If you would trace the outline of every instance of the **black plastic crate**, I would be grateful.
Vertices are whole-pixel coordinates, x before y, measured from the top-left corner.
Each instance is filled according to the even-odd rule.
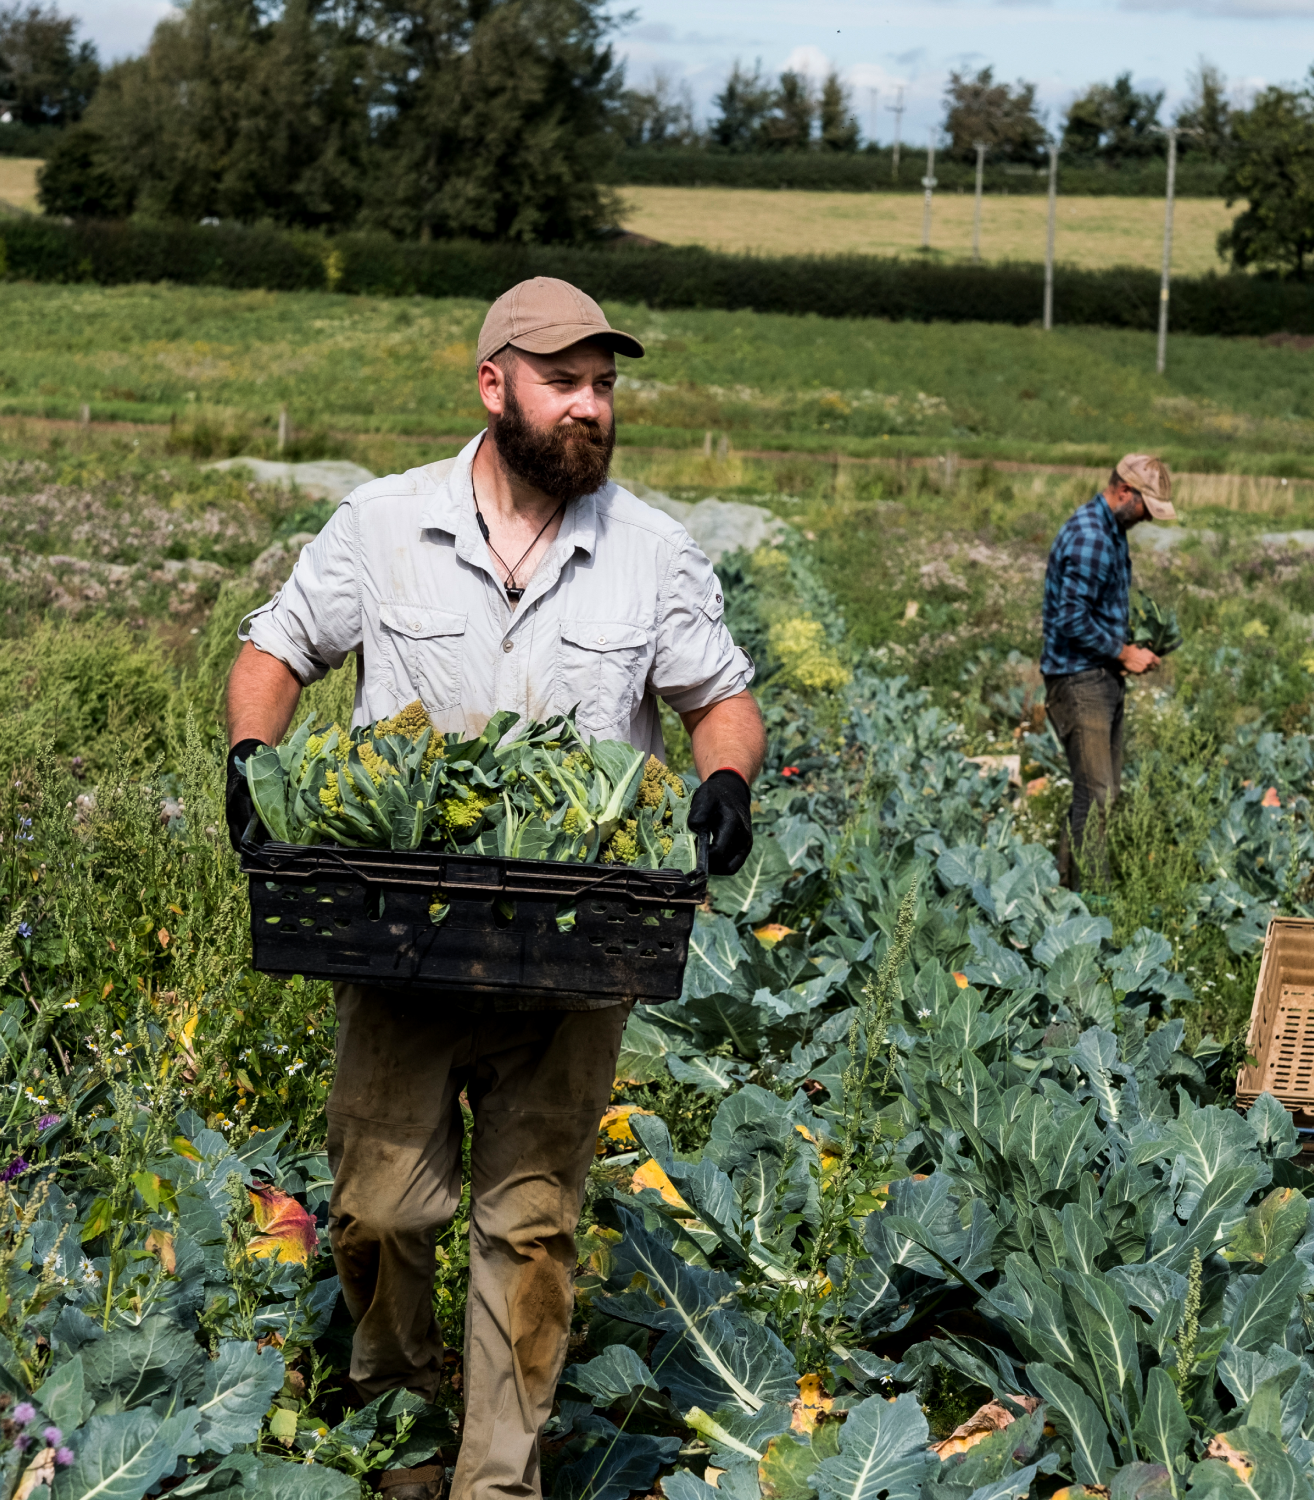
[[[242,871],[249,876],[254,967],[262,972],[361,981],[388,988],[445,988],[492,992],[519,990],[637,997],[650,1003],[679,998],[694,915],[706,892],[706,842],[698,840],[699,866],[692,874],[606,865],[544,862],[501,857],[243,842]],[[573,930],[559,930],[557,916],[573,908],[576,914]],[[435,902],[451,906],[437,926],[429,914]]]

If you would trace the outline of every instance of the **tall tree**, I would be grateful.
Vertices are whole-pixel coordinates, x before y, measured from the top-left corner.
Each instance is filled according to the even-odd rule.
[[[612,123],[624,80],[604,39],[612,25],[605,0],[373,0],[381,38],[378,154],[364,220],[402,234],[452,235],[527,241],[561,241],[583,237],[616,219],[615,197],[599,183],[616,144]]]
[[[762,74],[760,58],[751,73],[736,59],[722,91],[714,99],[717,114],[712,123],[710,133],[714,144],[731,151],[751,151],[760,145],[763,125],[772,106],[774,90]]]
[[[943,129],[949,140],[949,155],[962,160],[974,160],[976,143],[985,142],[993,159],[1037,164],[1044,156],[1046,133],[1036,109],[1036,85],[1019,80],[1014,86],[995,81],[992,68],[987,66],[974,74],[951,72],[945,93],[945,114]]]
[[[1183,133],[1179,149],[1219,161],[1226,153],[1232,140],[1231,111],[1225,76],[1216,66],[1201,58],[1198,67],[1188,75],[1189,92],[1187,100],[1178,111],[1174,123]]]
[[[1130,72],[1118,75],[1112,84],[1095,84],[1069,106],[1062,141],[1064,149],[1074,154],[1102,158],[1112,163],[1159,154],[1164,150],[1158,115],[1165,94],[1138,91],[1134,88]]]
[[[771,151],[791,151],[806,150],[811,143],[813,122],[818,110],[811,82],[804,73],[785,71],[780,75],[779,85],[774,94],[770,110],[762,124],[760,134],[762,146]]]
[[[362,201],[370,120],[366,82],[367,50],[348,5],[325,0],[288,0],[277,10],[259,0],[191,0],[185,10],[158,23],[146,54],[110,68],[85,115],[86,141],[96,168],[116,181],[118,199],[129,209],[153,218],[219,218],[338,228],[353,223]],[[60,175],[52,166],[43,179],[43,201],[50,210],[59,209]]]
[[[658,68],[653,71],[650,86],[646,89],[626,89],[621,96],[618,114],[618,128],[626,147],[694,145],[698,138],[698,131],[694,121],[692,93],[686,81],[677,82],[670,70]]]
[[[0,8],[0,100],[16,121],[26,125],[65,125],[79,120],[98,85],[100,70],[94,43],[76,40],[77,19],[61,17],[53,6],[15,3]]]
[[[824,79],[817,111],[820,144],[823,150],[842,152],[855,152],[858,147],[860,131],[857,119],[852,107],[851,93],[834,70]]]
[[[1219,237],[1218,248],[1237,270],[1253,266],[1304,279],[1314,250],[1314,73],[1311,69],[1310,81],[1299,91],[1273,86],[1259,93],[1249,110],[1234,112],[1231,117],[1233,136],[1223,188],[1229,207],[1237,200],[1248,200],[1248,206]]]

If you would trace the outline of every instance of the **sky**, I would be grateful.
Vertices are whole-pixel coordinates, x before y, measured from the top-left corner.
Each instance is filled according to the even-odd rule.
[[[1166,91],[1168,112],[1188,94],[1190,74],[1202,57],[1221,68],[1241,102],[1259,86],[1300,80],[1314,60],[1314,0],[984,0],[892,0],[627,0],[634,20],[614,38],[631,84],[645,86],[658,68],[689,87],[701,119],[736,58],[751,66],[758,58],[769,74],[791,66],[818,78],[834,67],[848,83],[864,134],[888,143],[898,120],[904,142],[920,144],[942,116],[941,97],[950,70],[993,66],[997,78],[1033,81],[1050,125],[1059,125],[1067,103],[1088,84],[1130,70],[1138,87]],[[141,52],[157,20],[170,12],[169,0],[61,0],[61,12],[77,16],[105,60]],[[893,114],[902,87],[904,113]]]

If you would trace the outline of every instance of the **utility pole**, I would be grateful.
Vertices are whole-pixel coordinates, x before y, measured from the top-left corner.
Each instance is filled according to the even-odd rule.
[[[901,133],[901,118],[904,111],[904,88],[900,86],[897,90],[897,97],[896,104],[892,106],[887,106],[887,110],[896,116],[893,143],[892,168],[892,180],[897,181],[899,176],[900,145]]]
[[[878,120],[877,105],[879,90],[873,87],[868,90],[869,94],[871,129],[870,141],[873,147],[877,144],[877,132]]]
[[[926,174],[921,181],[925,189],[922,236],[922,250],[930,250],[930,242],[933,190],[936,184],[934,175],[935,131],[933,127],[928,134],[928,142]]]
[[[1164,232],[1158,326],[1156,372],[1161,375],[1165,372],[1173,230],[1175,180],[1178,128],[1168,126],[1165,131],[1168,145]]]
[[[1043,329],[1050,332],[1053,326],[1053,283],[1056,216],[1058,144],[1052,141],[1048,147],[1050,162],[1049,168],[1047,241],[1045,265],[1043,315]]]
[[[980,236],[983,189],[983,164],[987,146],[982,142],[977,142],[975,145],[976,157],[975,192],[972,247],[972,262],[977,265],[980,261]]]

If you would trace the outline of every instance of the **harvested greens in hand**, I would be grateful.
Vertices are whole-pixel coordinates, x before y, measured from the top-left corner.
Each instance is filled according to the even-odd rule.
[[[504,855],[537,860],[623,863],[643,868],[694,869],[696,849],[687,828],[688,791],[681,777],[624,741],[583,740],[571,715],[530,723],[513,739],[500,743],[519,717],[508,710],[496,714],[476,740],[438,734],[418,699],[391,718],[354,730],[304,723],[283,747],[263,747],[247,759],[245,772],[258,815],[275,841],[307,845],[328,842],[346,846]]]
[[[1183,641],[1175,609],[1164,609],[1147,595],[1138,591],[1131,601],[1129,615],[1130,640],[1132,644],[1152,650],[1156,655],[1163,656],[1178,648]]]

